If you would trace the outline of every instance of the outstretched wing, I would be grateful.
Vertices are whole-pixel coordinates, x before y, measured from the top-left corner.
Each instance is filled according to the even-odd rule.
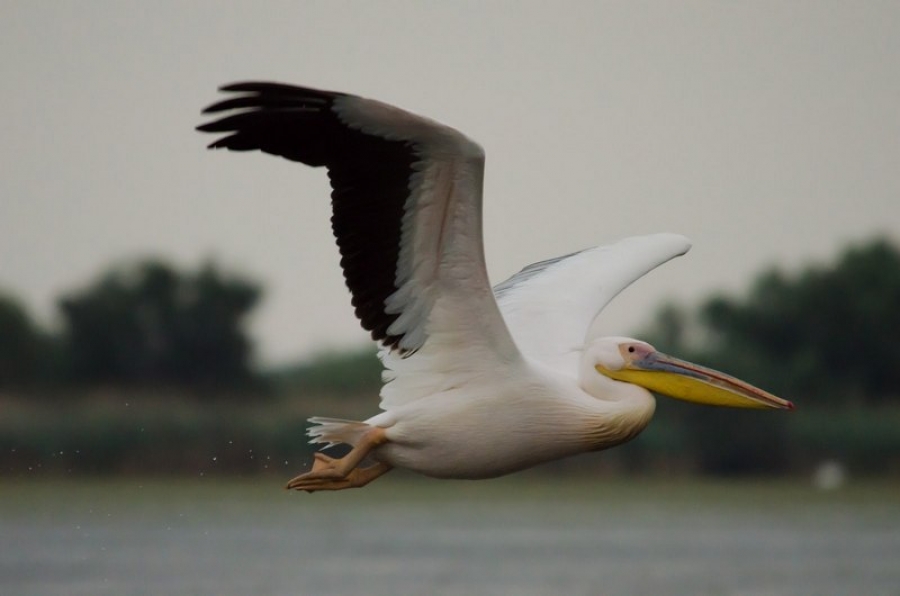
[[[531,265],[495,287],[494,292],[507,325],[517,345],[524,355],[570,375],[577,374],[581,350],[594,320],[603,308],[626,287],[656,267],[689,251],[690,243],[685,237],[673,234],[656,234],[626,238],[612,245],[597,247]]]
[[[489,284],[483,254],[481,211],[484,153],[478,145],[454,129],[376,101],[352,95],[272,83],[253,82],[228,85],[221,90],[238,94],[206,108],[205,114],[228,114],[197,129],[225,135],[209,146],[240,151],[259,150],[312,166],[326,166],[332,186],[333,230],[342,256],[341,264],[357,315],[363,326],[386,349],[385,363],[398,377],[415,375],[418,380],[405,388],[403,383],[390,384],[401,402],[418,397],[416,387],[441,385],[444,372],[466,370],[474,373],[520,358],[501,316]]]

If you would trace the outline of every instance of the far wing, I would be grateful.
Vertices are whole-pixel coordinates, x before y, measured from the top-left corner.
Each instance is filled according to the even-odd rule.
[[[593,321],[605,306],[626,287],[656,267],[689,251],[690,243],[685,237],[673,234],[656,234],[626,238],[612,245],[597,247],[528,266],[493,289],[508,328],[521,352],[528,357],[571,375],[577,374],[580,352]]]

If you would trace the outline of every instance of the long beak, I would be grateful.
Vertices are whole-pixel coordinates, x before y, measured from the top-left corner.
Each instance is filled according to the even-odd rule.
[[[794,409],[793,403],[778,397],[729,375],[654,351],[634,357],[623,351],[626,363],[622,369],[614,371],[598,367],[599,372],[611,378],[639,385],[649,390],[675,398],[702,404],[741,408],[757,408]]]

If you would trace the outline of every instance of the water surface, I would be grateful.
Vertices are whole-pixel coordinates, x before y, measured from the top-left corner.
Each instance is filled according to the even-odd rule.
[[[571,482],[530,476],[483,482],[421,481],[391,475],[362,490],[309,495],[282,491],[278,479],[235,480],[208,477],[192,481],[0,481],[0,595],[292,595],[394,594],[643,595],[900,595],[900,486],[887,484],[855,485],[825,493],[799,483],[714,483],[616,480]]]

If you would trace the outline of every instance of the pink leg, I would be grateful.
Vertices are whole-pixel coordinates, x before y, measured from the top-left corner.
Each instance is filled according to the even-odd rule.
[[[387,442],[383,429],[375,427],[365,435],[361,441],[343,458],[335,459],[321,453],[316,453],[312,469],[308,472],[295,477],[287,483],[286,488],[311,492],[322,490],[338,490],[362,487],[392,469],[388,464],[380,463],[364,468],[357,467],[375,448]]]

